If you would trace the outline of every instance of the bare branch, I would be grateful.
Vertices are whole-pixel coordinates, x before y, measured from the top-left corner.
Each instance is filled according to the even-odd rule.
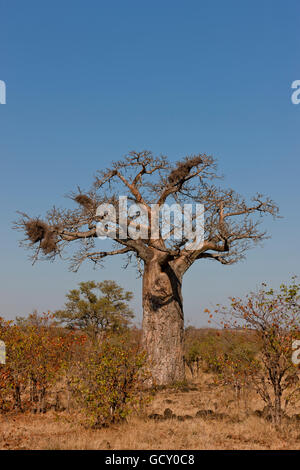
[[[33,251],[33,262],[42,257],[53,260],[62,254],[69,245],[77,247],[78,253],[70,257],[78,264],[78,260],[89,259],[95,262],[114,254],[132,253],[146,263],[152,259],[159,259],[161,263],[169,263],[182,274],[197,260],[210,259],[226,264],[231,264],[243,258],[248,249],[267,238],[266,233],[260,230],[261,216],[268,214],[278,218],[278,208],[272,200],[259,194],[255,196],[249,204],[239,195],[232,190],[214,186],[212,180],[219,178],[216,172],[216,162],[212,157],[205,154],[189,156],[178,162],[175,166],[170,164],[165,156],[154,157],[150,151],[132,152],[106,170],[98,172],[91,190],[84,193],[79,188],[69,196],[76,204],[76,208],[64,210],[53,207],[43,219],[30,217],[23,213],[14,228],[25,232],[26,238],[22,243]],[[203,246],[194,250],[187,250],[186,243],[191,241],[184,238],[177,240],[174,236],[176,225],[171,223],[170,235],[167,240],[162,234],[162,225],[160,220],[158,230],[158,238],[152,237],[153,223],[151,209],[151,204],[161,205],[174,202],[181,207],[185,204],[203,204],[205,212],[205,233]],[[116,232],[111,240],[117,244],[116,250],[98,251],[95,245],[97,238],[97,224],[102,218],[96,215],[97,207],[104,203],[114,206],[117,220],[111,221],[116,226]],[[119,220],[119,195],[127,196],[129,200],[145,206],[148,217],[147,231],[143,230],[143,238],[133,239],[128,235],[128,226],[137,230],[146,227],[133,216]],[[197,218],[193,215],[191,223],[194,231]],[[121,230],[127,234],[125,238],[119,234]],[[110,222],[109,217],[104,220]]]

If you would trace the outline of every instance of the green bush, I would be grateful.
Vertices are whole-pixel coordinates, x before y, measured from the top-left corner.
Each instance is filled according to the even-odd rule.
[[[140,405],[143,401],[141,390],[143,383],[148,377],[145,367],[146,358],[144,353],[139,351],[138,347],[127,343],[126,338],[107,338],[98,347],[92,346],[87,353],[87,357],[83,358],[78,365],[76,373],[72,378],[71,385],[74,395],[79,403],[82,405],[88,419],[89,424],[95,427],[101,427],[124,420],[132,411],[136,405]]]

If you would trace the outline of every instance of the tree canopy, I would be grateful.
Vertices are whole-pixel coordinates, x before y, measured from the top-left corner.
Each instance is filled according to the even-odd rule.
[[[83,282],[79,283],[79,289],[70,290],[66,296],[68,300],[67,301],[64,309],[55,312],[55,317],[61,322],[72,328],[77,328],[81,329],[94,338],[102,331],[115,331],[123,329],[127,327],[134,315],[133,311],[129,307],[128,302],[133,298],[132,292],[126,291],[115,282],[107,280],[99,283],[93,281]]]
[[[137,152],[133,151],[119,161],[113,163],[111,167],[105,170],[98,171],[91,189],[84,193],[79,189],[68,196],[77,203],[76,209],[61,209],[54,207],[47,213],[44,219],[30,217],[24,212],[14,226],[26,233],[25,245],[34,249],[33,262],[41,257],[52,259],[62,254],[69,243],[75,241],[79,243],[76,253],[71,256],[71,269],[77,270],[81,263],[88,259],[99,265],[109,255],[126,255],[130,261],[136,258],[146,263],[151,258],[154,250],[169,261],[183,273],[197,260],[208,259],[227,264],[234,263],[243,258],[248,248],[266,238],[266,232],[260,230],[261,215],[265,214],[278,215],[278,207],[271,199],[260,194],[255,195],[250,202],[232,190],[216,184],[220,180],[215,159],[211,156],[204,154],[188,156],[174,164],[164,156],[155,157],[150,151]],[[151,204],[156,204],[160,207],[165,203],[183,205],[187,203],[202,203],[205,211],[205,237],[203,245],[199,249],[187,250],[185,246],[187,241],[183,238],[179,241],[171,237],[164,239],[161,225],[159,229],[159,236],[155,240],[151,235]],[[126,238],[120,238],[121,222],[117,217],[117,230],[113,240],[116,246],[108,252],[100,249],[100,240],[97,244],[97,223],[102,219],[97,214],[97,207],[101,204],[112,204],[116,209],[118,217],[118,195],[128,196],[130,202],[144,205],[149,213],[149,225],[147,235],[135,240],[128,233]],[[138,215],[130,215],[124,223],[126,227],[136,219]]]

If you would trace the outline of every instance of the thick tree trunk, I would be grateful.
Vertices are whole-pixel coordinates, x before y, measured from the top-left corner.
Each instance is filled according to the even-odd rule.
[[[156,261],[151,261],[145,264],[143,283],[143,345],[147,353],[152,375],[152,379],[151,383],[154,385],[165,385],[183,381],[185,377],[184,371],[183,348],[184,322],[181,289],[181,280],[168,263],[162,266]]]

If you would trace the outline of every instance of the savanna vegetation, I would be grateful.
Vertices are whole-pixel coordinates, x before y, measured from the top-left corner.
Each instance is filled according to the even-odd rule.
[[[2,318],[0,324],[0,339],[6,343],[6,363],[0,365],[0,448],[18,448],[77,449],[94,448],[115,449],[188,448],[193,449],[232,448],[243,449],[300,448],[300,385],[295,342],[300,339],[299,316],[300,285],[294,277],[289,284],[282,284],[277,291],[263,284],[260,289],[242,299],[232,298],[227,306],[217,306],[214,311],[205,310],[212,327],[199,329],[190,326],[184,330],[184,349],[185,379],[168,386],[153,383],[151,379],[151,367],[141,341],[141,331],[132,324],[133,314],[129,305],[132,295],[112,281],[80,283],[79,288],[68,292],[65,308],[56,312],[39,315],[35,312],[25,318],[17,317],[15,321],[7,321]]]

